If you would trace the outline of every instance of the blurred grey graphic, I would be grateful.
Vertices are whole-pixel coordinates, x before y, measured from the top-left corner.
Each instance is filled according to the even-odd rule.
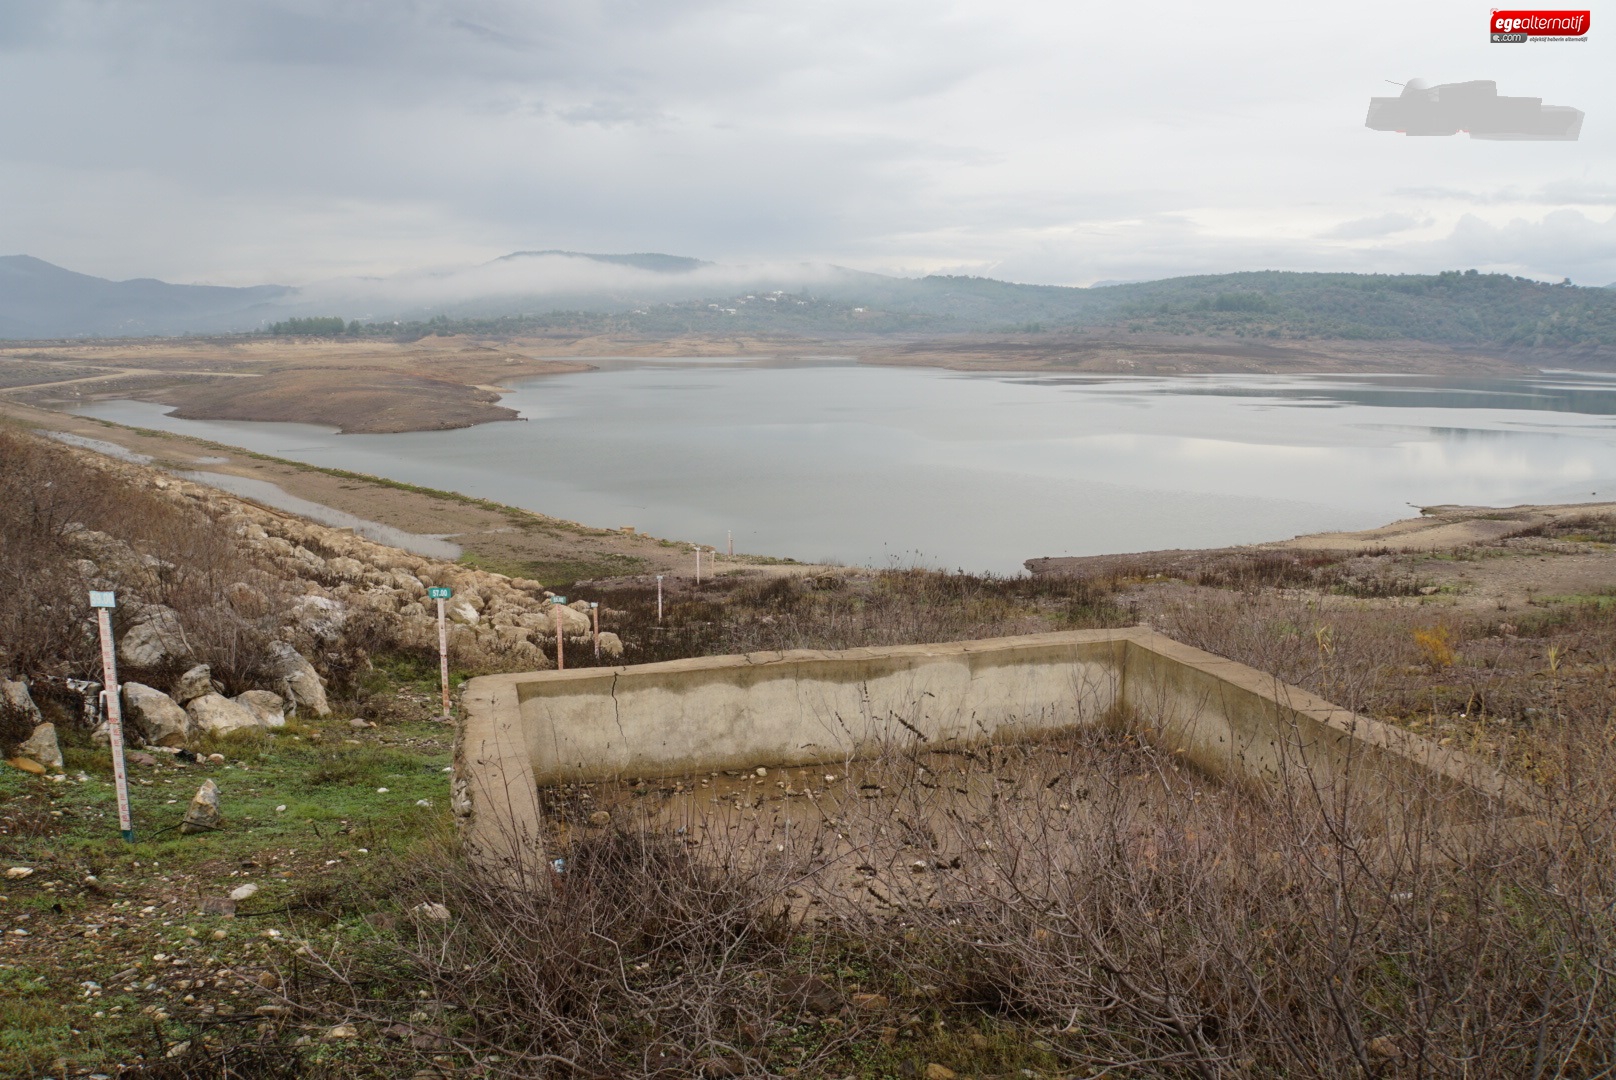
[[[1465,131],[1474,139],[1522,141],[1576,141],[1585,113],[1569,106],[1544,106],[1541,98],[1499,96],[1495,82],[1485,79],[1429,86],[1421,79],[1410,79],[1398,97],[1371,97],[1365,126],[1378,131],[1392,131],[1412,136],[1449,136]]]

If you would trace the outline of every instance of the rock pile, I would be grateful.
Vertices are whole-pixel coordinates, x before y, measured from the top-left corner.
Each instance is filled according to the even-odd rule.
[[[589,646],[595,628],[586,602],[556,606],[541,584],[417,555],[250,503],[223,492],[137,465],[111,461],[82,452],[113,479],[202,514],[220,526],[251,569],[203,600],[176,598],[173,583],[184,568],[137,551],[115,535],[70,524],[65,535],[85,587],[119,594],[117,657],[125,677],[121,700],[131,735],[153,746],[181,748],[199,734],[281,726],[294,716],[324,717],[331,713],[322,669],[353,647],[350,632],[356,625],[411,649],[437,650],[436,606],[426,595],[431,586],[450,586],[455,592],[447,607],[449,646],[457,664],[491,670],[531,670],[549,668],[558,627],[571,646]],[[203,660],[221,656],[220,641],[246,641],[256,650],[226,681],[247,691],[230,696]],[[31,714],[31,731],[43,722],[24,682],[7,683],[5,693]],[[620,658],[624,646],[616,633],[600,633],[601,655]],[[46,757],[50,733],[27,743]],[[602,608],[603,619],[622,615]]]

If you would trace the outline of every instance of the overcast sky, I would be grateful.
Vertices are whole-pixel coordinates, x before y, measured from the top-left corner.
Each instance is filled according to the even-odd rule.
[[[806,260],[894,273],[963,272],[1058,285],[1266,268],[1422,272],[1471,266],[1588,284],[1616,282],[1616,17],[1596,9],[1588,43],[1489,44],[1486,1],[1321,5],[1286,2],[1115,4],[929,0],[765,2],[414,0],[75,1],[0,0],[0,254],[28,253],[89,274],[231,284],[286,283],[476,263],[513,250],[661,251],[738,264]],[[1585,110],[1578,143],[1414,139],[1363,127],[1368,99],[1413,76],[1436,82],[1494,78],[1501,91]]]

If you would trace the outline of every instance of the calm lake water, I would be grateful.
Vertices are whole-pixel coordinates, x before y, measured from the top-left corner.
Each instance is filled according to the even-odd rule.
[[[504,400],[530,421],[428,433],[341,436],[311,425],[188,421],[165,416],[163,406],[127,401],[97,403],[78,411],[122,423],[189,434],[283,457],[484,497],[587,523],[721,546],[732,529],[737,551],[878,566],[914,562],[1014,574],[1028,558],[1254,542],[1325,530],[1366,528],[1413,514],[1415,506],[1448,503],[1492,505],[1608,499],[1616,492],[1616,377],[1555,373],[1515,380],[1360,377],[1209,376],[1145,378],[991,375],[860,366],[834,357],[787,362],[599,360],[599,371],[525,381]]]

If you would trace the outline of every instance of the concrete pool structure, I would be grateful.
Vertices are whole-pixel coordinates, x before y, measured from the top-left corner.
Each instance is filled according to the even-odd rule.
[[[1526,794],[1491,766],[1406,731],[1351,712],[1262,672],[1171,640],[1147,628],[1079,631],[923,645],[719,656],[635,666],[485,676],[467,683],[455,755],[452,799],[469,855],[478,864],[522,875],[541,850],[544,831],[540,788],[565,783],[841,762],[871,757],[890,747],[956,748],[987,742],[1015,742],[1078,725],[1120,727],[1224,782],[1260,786],[1300,777],[1326,792],[1346,782],[1386,794],[1416,792],[1445,803],[1525,805]]]

